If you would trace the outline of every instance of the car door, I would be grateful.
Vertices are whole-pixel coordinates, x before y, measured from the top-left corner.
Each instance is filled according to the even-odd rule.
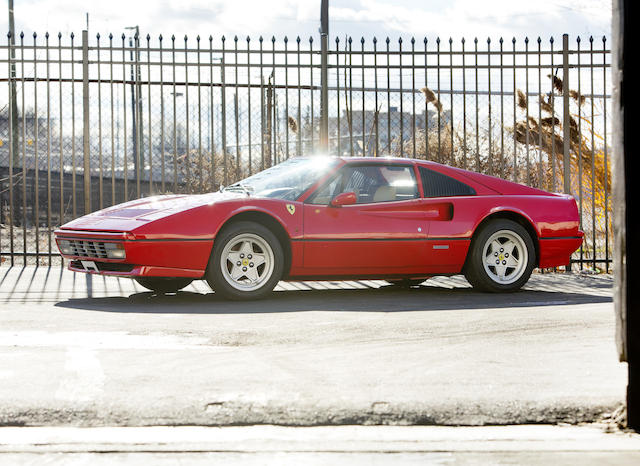
[[[304,267],[310,275],[358,275],[418,273],[425,261],[426,241],[428,230],[428,223],[419,198],[414,167],[411,163],[369,163],[348,163],[330,180],[309,197],[304,206]],[[331,201],[337,194],[355,192],[357,201],[353,205],[333,206]]]

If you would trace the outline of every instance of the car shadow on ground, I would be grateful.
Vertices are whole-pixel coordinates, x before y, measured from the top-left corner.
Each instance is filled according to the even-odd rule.
[[[180,292],[172,295],[157,295],[151,292],[134,293],[128,296],[111,297],[79,298],[59,302],[54,306],[66,308],[131,314],[138,313],[161,314],[249,314],[309,311],[386,312],[431,311],[569,305],[612,302],[612,297],[577,293],[530,290],[501,294],[481,293],[469,288],[457,288],[451,289],[425,285],[408,289],[386,286],[375,289],[280,291],[274,292],[267,298],[255,301],[229,301],[213,293]]]

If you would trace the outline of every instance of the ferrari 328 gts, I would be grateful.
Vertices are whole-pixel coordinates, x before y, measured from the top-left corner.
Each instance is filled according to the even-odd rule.
[[[72,271],[133,278],[144,287],[158,293],[177,292],[194,280],[205,279],[216,293],[231,299],[256,299],[271,293],[279,280],[385,279],[398,284],[416,284],[433,275],[463,274],[476,289],[491,292],[515,292],[526,283],[534,269],[566,265],[582,241],[576,200],[569,195],[555,194],[489,176],[426,161],[392,158],[335,158],[318,156],[293,158],[213,193],[193,195],[160,195],[127,202],[85,216],[65,224],[55,232],[58,248]]]

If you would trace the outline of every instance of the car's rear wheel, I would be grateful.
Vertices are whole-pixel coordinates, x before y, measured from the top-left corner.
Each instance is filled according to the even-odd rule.
[[[505,219],[497,219],[488,223],[474,236],[464,272],[467,279],[473,287],[483,291],[494,292],[508,292],[520,289],[529,279],[535,264],[535,250],[532,238],[523,226],[513,221]]]
[[[282,276],[284,263],[284,256],[282,247],[279,241],[271,231],[263,225],[253,222],[243,221],[231,225],[218,234],[214,241],[214,245],[206,276],[207,281],[215,292],[220,294],[227,298],[239,300],[246,299],[257,299],[263,297],[272,291]]]
[[[159,294],[174,293],[188,286],[194,279],[188,278],[176,278],[154,277],[138,277],[134,279],[142,286]]]

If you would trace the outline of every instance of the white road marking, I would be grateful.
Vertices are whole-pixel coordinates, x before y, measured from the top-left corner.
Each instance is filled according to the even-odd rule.
[[[102,367],[95,350],[85,348],[69,347],[66,354],[65,375],[58,388],[55,395],[56,399],[74,402],[86,402],[100,398],[104,391],[104,386],[105,376]]]
[[[151,350],[172,350],[200,348],[210,341],[203,337],[154,334],[150,335],[134,335],[123,332],[72,332],[20,331],[8,332],[0,332],[0,348],[66,348],[64,372],[60,376],[61,380],[55,393],[55,399],[74,403],[87,402],[101,398],[104,393],[105,375],[98,356],[100,350],[134,350],[138,349]],[[0,370],[0,379],[12,377],[14,372]]]
[[[137,335],[124,332],[76,332],[16,331],[12,332],[0,331],[0,347],[77,347],[87,349],[185,349],[195,348],[207,344],[208,338],[202,337],[155,334],[147,335]]]
[[[598,452],[640,452],[640,434],[606,433],[603,426],[563,426],[541,425],[455,427],[443,426],[344,426],[290,427],[265,425],[261,426],[209,427],[184,426],[176,427],[96,427],[92,428],[62,427],[5,427],[0,429],[0,452],[81,452],[89,450],[104,450],[123,452],[146,450],[156,451],[275,452],[394,452]]]

